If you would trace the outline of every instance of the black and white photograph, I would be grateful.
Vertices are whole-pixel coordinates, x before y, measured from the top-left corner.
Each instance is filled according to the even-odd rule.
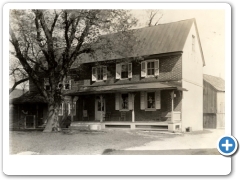
[[[226,122],[225,113],[226,105],[225,100],[226,58],[226,9],[222,8],[171,9],[158,7],[146,9],[140,8],[82,8],[80,4],[71,8],[54,8],[54,6],[43,6],[39,8],[9,8],[9,33],[4,35],[9,37],[9,148],[9,156],[22,156],[34,155],[38,157],[42,155],[87,155],[112,155],[132,157],[131,155],[159,155],[174,156],[190,155],[197,156],[208,155],[221,156],[216,144],[220,137],[225,135]]]

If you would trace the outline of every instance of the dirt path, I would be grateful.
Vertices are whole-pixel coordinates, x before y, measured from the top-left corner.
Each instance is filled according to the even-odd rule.
[[[176,136],[172,138],[157,140],[152,141],[141,146],[131,147],[132,148],[127,148],[124,150],[164,150],[185,149],[198,149],[215,148],[217,147],[217,143],[219,138],[223,135],[224,135],[224,129],[215,129],[213,130],[205,130],[202,132],[198,132],[186,133],[180,136]],[[139,133],[144,134],[148,135],[145,132],[141,132]]]

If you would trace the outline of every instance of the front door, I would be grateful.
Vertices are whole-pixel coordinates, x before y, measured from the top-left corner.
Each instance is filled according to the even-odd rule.
[[[95,120],[103,120],[103,119],[105,112],[105,98],[102,96],[97,95],[95,99]]]

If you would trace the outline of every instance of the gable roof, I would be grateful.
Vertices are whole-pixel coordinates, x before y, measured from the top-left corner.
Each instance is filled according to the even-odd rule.
[[[222,78],[210,75],[204,74],[203,75],[203,80],[207,82],[213,86],[217,91],[221,91],[225,92],[225,80],[222,79]]]
[[[183,51],[184,46],[189,33],[194,22],[195,25],[201,53],[203,61],[203,65],[205,65],[204,59],[203,55],[199,36],[195,19],[190,19],[174,22],[164,24],[160,24],[155,26],[141,28],[132,30],[132,34],[136,39],[137,43],[132,47],[133,49],[132,53],[127,55],[128,58],[132,57],[136,57],[153,55],[167,53],[175,52],[179,52]],[[120,59],[127,58],[120,55],[111,53],[106,56],[102,55],[100,51],[97,54],[97,61],[102,61]],[[87,54],[83,54],[79,56],[79,60],[84,63],[97,62],[92,57]],[[111,39],[115,39],[118,35],[118,32],[113,34],[105,35],[102,37],[107,37]]]

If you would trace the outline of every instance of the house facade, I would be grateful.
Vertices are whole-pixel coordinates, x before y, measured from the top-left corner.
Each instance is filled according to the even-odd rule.
[[[84,63],[79,67],[72,68],[68,78],[59,86],[65,86],[64,91],[65,98],[60,109],[59,115],[60,119],[66,112],[71,119],[71,127],[86,125],[97,129],[114,128],[149,129],[156,129],[170,131],[194,131],[203,129],[203,76],[202,69],[205,64],[199,36],[195,19],[191,19],[134,30],[136,36],[143,40],[144,38],[144,43],[141,47],[136,44],[137,53],[130,55],[126,58],[118,57],[114,56],[106,58],[101,57],[96,61],[86,56]],[[44,82],[45,89],[48,88],[47,78]],[[142,57],[136,60],[136,56]]]

